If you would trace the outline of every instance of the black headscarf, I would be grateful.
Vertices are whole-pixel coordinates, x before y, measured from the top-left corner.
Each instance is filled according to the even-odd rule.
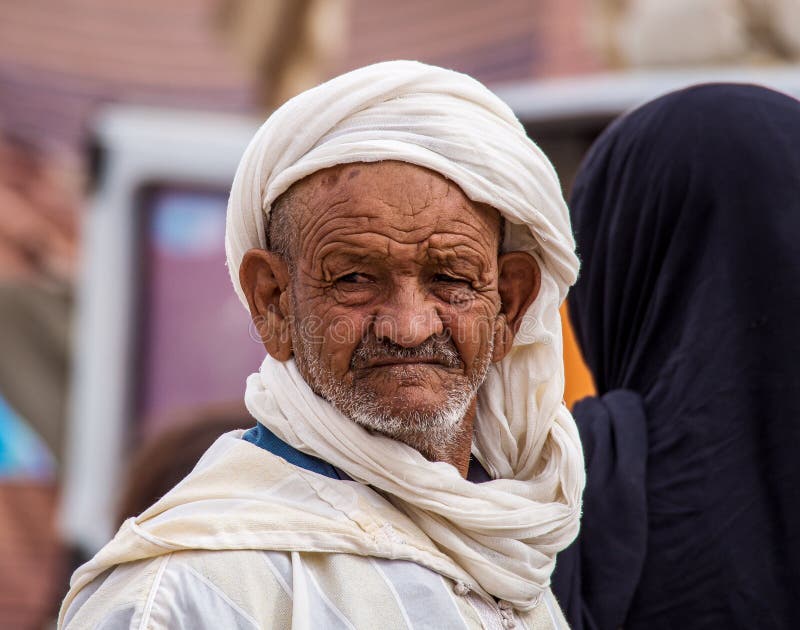
[[[592,147],[577,177],[570,209],[584,269],[570,296],[570,315],[600,396],[579,403],[574,411],[586,453],[587,479],[582,530],[577,543],[559,556],[553,586],[575,628],[671,629],[800,628],[800,101],[760,87],[720,84],[695,87],[659,98],[615,122]]]

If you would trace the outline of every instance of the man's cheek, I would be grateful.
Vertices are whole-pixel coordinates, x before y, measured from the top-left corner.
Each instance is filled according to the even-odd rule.
[[[313,313],[300,315],[294,323],[296,333],[300,338],[304,346],[311,348],[318,348],[324,338],[324,321]]]
[[[469,365],[469,357],[463,354],[473,355],[480,352],[479,348],[486,344],[493,333],[493,327],[494,319],[484,312],[477,312],[449,318],[448,333],[464,359]]]
[[[320,345],[320,360],[329,367],[332,373],[340,378],[345,377],[349,371],[353,353],[360,340],[360,330],[357,322],[346,319],[339,319],[326,328],[323,341]]]
[[[359,321],[347,316],[342,315],[334,317],[326,323],[326,332],[325,334],[328,346],[332,350],[342,347],[352,348],[358,343],[360,336],[360,326]]]

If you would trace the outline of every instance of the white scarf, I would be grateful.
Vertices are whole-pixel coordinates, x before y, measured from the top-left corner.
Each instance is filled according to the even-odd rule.
[[[385,492],[441,549],[475,579],[474,587],[525,610],[533,607],[548,584],[557,552],[565,548],[577,534],[584,475],[582,454],[575,424],[562,401],[564,384],[559,306],[576,277],[578,265],[567,211],[553,167],[527,135],[508,107],[478,82],[462,74],[414,62],[396,61],[368,66],[336,78],[288,101],[266,121],[246,150],[236,174],[228,206],[226,245],[228,263],[235,289],[244,302],[237,275],[243,254],[252,247],[265,247],[265,227],[271,203],[293,183],[314,172],[340,163],[400,160],[429,168],[456,182],[470,199],[496,207],[507,221],[502,251],[526,251],[536,258],[542,272],[540,292],[523,319],[511,352],[498,364],[493,364],[479,393],[472,451],[494,479],[478,486],[463,479],[450,464],[429,462],[413,448],[364,430],[313,393],[291,361],[282,364],[267,356],[259,373],[248,378],[245,402],[255,417],[289,445],[333,464],[355,479]]]

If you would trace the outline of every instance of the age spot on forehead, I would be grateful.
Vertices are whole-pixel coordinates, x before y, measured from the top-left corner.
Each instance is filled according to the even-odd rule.
[[[320,173],[321,179],[320,183],[322,188],[328,190],[335,188],[338,184],[343,170],[342,168],[331,168],[325,170]],[[314,175],[312,175],[310,179],[314,177]]]

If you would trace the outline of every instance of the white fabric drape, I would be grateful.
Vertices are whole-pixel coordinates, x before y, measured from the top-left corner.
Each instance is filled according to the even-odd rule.
[[[466,481],[448,464],[427,462],[414,448],[365,431],[312,392],[291,361],[282,364],[267,356],[259,372],[248,378],[245,400],[253,416],[293,447],[326,460],[357,480],[381,490],[475,580],[472,586],[525,610],[535,605],[549,581],[556,553],[568,545],[577,533],[584,476],[582,453],[575,424],[562,401],[564,384],[559,306],[576,277],[578,266],[567,210],[555,171],[506,105],[473,78],[451,71],[404,60],[373,65],[342,75],[287,102],[266,121],[247,148],[236,175],[228,204],[226,247],[229,268],[236,291],[244,302],[237,271],[247,249],[265,246],[265,226],[272,201],[295,182],[316,171],[341,163],[398,160],[430,168],[458,184],[470,199],[496,207],[507,220],[503,251],[525,250],[536,258],[543,272],[540,293],[524,317],[511,352],[500,364],[493,364],[479,393],[473,452],[494,479],[478,486]]]

